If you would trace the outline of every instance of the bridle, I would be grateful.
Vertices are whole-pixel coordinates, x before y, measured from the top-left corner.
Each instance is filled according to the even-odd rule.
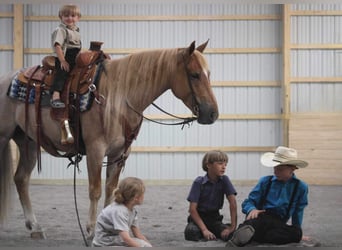
[[[190,125],[193,121],[198,119],[198,117],[197,116],[185,117],[180,117],[172,114],[166,111],[159,106],[153,102],[152,103],[153,106],[162,112],[174,118],[182,120],[182,121],[174,123],[170,123],[160,122],[156,120],[149,118],[145,116],[142,113],[138,112],[126,99],[127,106],[131,109],[136,113],[145,119],[152,122],[163,125],[183,125],[182,128],[183,129],[185,124],[186,125],[190,126]],[[184,57],[184,52],[182,55],[183,58],[184,68],[187,75],[187,80],[190,91],[192,98],[192,105],[194,110],[199,110],[199,104],[196,98],[194,90],[192,85],[191,74],[188,68],[187,69],[186,61]]]
[[[193,87],[191,77],[192,79],[191,73],[187,67],[185,58],[184,57],[184,52],[182,55],[183,59],[184,67],[186,74],[187,74],[188,84],[192,98],[192,105],[194,110],[199,111],[199,102],[197,101]]]

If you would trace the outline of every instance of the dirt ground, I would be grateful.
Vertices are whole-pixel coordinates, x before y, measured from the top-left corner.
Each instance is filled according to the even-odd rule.
[[[0,247],[81,247],[85,245],[77,219],[75,206],[73,185],[31,185],[30,190],[33,206],[38,221],[44,229],[47,236],[47,239],[32,239],[24,224],[24,219],[20,203],[15,192],[13,198],[11,211],[6,221],[0,228]],[[163,186],[147,185],[144,204],[138,207],[141,230],[155,247],[224,247],[224,241],[193,242],[184,240],[183,232],[186,223],[188,204],[186,200],[190,185],[171,185]],[[322,247],[342,247],[342,186],[310,186],[309,205],[305,211],[303,229],[305,235],[311,236],[320,241]],[[78,185],[76,195],[78,211],[80,215],[80,223],[85,229],[88,207],[88,193],[86,185]],[[242,222],[244,217],[241,212],[241,203],[252,187],[248,185],[235,185],[238,192],[237,198],[238,202],[239,222]],[[227,201],[222,211],[226,222],[230,222]],[[100,209],[103,203],[101,198]]]

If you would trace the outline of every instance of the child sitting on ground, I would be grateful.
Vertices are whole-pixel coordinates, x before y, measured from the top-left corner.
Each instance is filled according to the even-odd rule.
[[[152,246],[140,231],[138,224],[137,210],[135,208],[136,205],[141,205],[144,199],[145,187],[141,179],[133,177],[128,177],[120,181],[117,189],[114,190],[114,202],[103,209],[97,218],[95,230],[95,235],[92,242],[93,246],[115,246],[138,247],[150,247]],[[133,237],[129,234],[132,233]]]
[[[204,176],[197,177],[194,181],[187,199],[190,202],[189,209],[190,216],[188,218],[188,223],[184,231],[185,239],[188,240],[197,241],[202,239],[207,240],[214,240],[218,238],[225,240],[227,240],[229,235],[236,229],[237,223],[237,216],[236,191],[225,172],[228,161],[228,156],[221,151],[214,150],[205,154],[202,161],[202,169],[208,173]],[[223,208],[224,196],[228,199],[229,204],[231,224],[223,224],[222,220],[223,216],[218,211]]]

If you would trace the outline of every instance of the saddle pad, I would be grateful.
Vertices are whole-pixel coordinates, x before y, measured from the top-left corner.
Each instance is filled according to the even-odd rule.
[[[12,98],[20,101],[25,102],[27,93],[26,94],[27,90],[26,84],[21,83],[18,79],[18,74],[16,74],[11,83],[7,92],[7,95]],[[29,104],[33,104],[35,100],[35,91],[33,87],[29,92],[28,102]]]
[[[18,78],[18,73],[12,80],[7,92],[7,96],[8,96],[14,99],[24,102],[26,101],[27,89],[27,84],[22,83]],[[93,101],[94,97],[89,90],[85,94],[81,95],[80,96],[80,111],[83,112],[89,110]],[[46,91],[42,91],[41,104],[41,106],[49,106],[50,104],[50,94]],[[30,104],[34,104],[35,102],[35,89],[33,88],[29,90],[28,103]]]

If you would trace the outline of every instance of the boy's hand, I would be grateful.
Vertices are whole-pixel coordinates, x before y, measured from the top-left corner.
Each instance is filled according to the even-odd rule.
[[[248,215],[246,219],[249,220],[249,219],[253,219],[257,218],[260,213],[264,213],[266,211],[264,210],[259,210],[255,209],[251,211],[250,212]]]
[[[221,233],[221,238],[224,240],[228,240],[229,235],[235,230],[231,227],[227,227],[229,228],[225,228]]]
[[[64,60],[65,61],[61,61],[61,69],[67,72],[69,72],[70,69],[69,66],[68,62]]]
[[[216,240],[216,236],[210,231],[207,229],[206,229],[202,231],[202,233],[204,237],[204,239],[209,240]]]

